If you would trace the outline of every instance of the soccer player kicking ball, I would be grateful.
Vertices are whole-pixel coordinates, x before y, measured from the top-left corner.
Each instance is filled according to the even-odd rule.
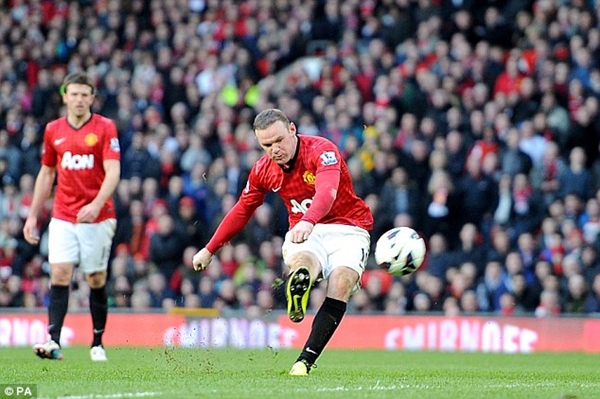
[[[320,137],[297,135],[295,126],[281,110],[268,109],[256,116],[253,127],[258,141],[266,153],[253,165],[247,184],[238,201],[225,217],[207,245],[194,256],[193,265],[196,270],[204,270],[211,262],[213,254],[244,227],[270,190],[281,197],[287,208],[291,230],[287,232],[282,249],[284,260],[290,270],[285,284],[288,315],[293,322],[301,322],[305,316],[311,287],[316,278],[321,274],[328,280],[326,298],[315,316],[310,334],[297,360],[291,368],[290,375],[307,375],[330,339],[344,316],[349,298],[357,288],[369,254],[370,238],[368,231],[372,228],[373,220],[369,207],[354,193],[350,174],[338,148],[329,140]]]
[[[56,176],[58,176],[51,220],[48,229],[48,239],[51,287],[48,311],[50,341],[33,346],[35,354],[44,359],[63,359],[59,339],[68,307],[69,289],[76,263],[85,275],[90,287],[90,308],[93,324],[93,341],[90,353],[92,361],[106,361],[106,354],[101,342],[107,318],[106,270],[116,225],[115,209],[111,198],[120,178],[120,149],[116,126],[111,120],[91,112],[95,89],[92,79],[84,73],[76,72],[66,76],[61,88],[63,101],[66,106],[66,115],[47,124],[45,128],[41,169],[36,179],[30,211],[23,229],[25,240],[34,246],[40,242],[37,216],[44,203],[51,193]]]

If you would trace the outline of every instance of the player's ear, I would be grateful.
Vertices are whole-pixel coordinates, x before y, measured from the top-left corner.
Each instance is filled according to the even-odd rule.
[[[295,122],[290,122],[289,125],[289,130],[292,134],[296,134],[296,127],[294,123]]]

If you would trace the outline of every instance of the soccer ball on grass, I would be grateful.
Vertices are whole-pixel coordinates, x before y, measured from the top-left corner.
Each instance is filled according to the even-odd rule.
[[[407,227],[396,227],[383,234],[377,241],[375,251],[375,259],[377,264],[385,268],[391,275],[402,276],[412,273],[420,267],[424,260],[426,252],[426,246],[424,240],[414,229]]]

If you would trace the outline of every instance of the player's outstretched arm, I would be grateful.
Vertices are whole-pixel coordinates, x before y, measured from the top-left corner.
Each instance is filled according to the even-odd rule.
[[[238,201],[226,215],[217,228],[213,236],[203,249],[198,252],[193,258],[193,266],[196,271],[204,271],[211,261],[213,254],[217,252],[220,248],[244,228],[258,206],[264,198],[264,194],[263,196],[254,197],[258,200],[249,201],[242,198]]]
[[[195,271],[200,271],[205,270],[212,260],[213,254],[206,248],[204,248],[199,251],[193,256],[193,267]]]

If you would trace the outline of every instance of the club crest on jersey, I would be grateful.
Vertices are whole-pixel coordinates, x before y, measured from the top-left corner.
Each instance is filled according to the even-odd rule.
[[[94,133],[89,133],[85,136],[84,141],[90,147],[95,145],[98,141],[99,140],[97,135]]]
[[[338,163],[335,152],[333,151],[324,151],[320,156],[323,165],[326,166],[336,164]]]
[[[120,152],[120,146],[118,138],[111,138],[110,143],[110,149],[116,152]]]
[[[303,181],[308,184],[313,185],[315,184],[316,177],[315,176],[313,173],[307,170],[307,171],[304,172],[303,177]]]

